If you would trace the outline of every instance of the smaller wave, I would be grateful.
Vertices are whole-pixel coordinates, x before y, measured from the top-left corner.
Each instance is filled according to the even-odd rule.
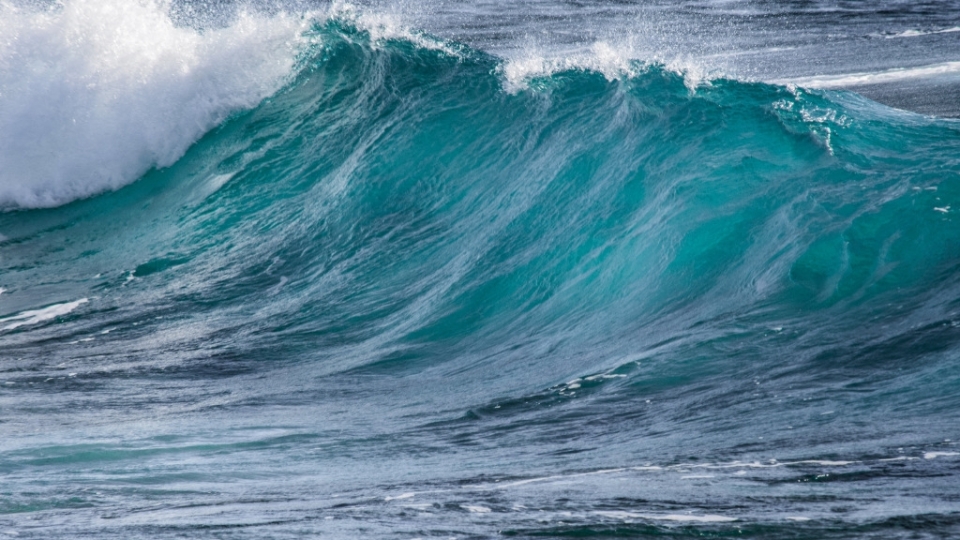
[[[790,79],[781,79],[769,81],[774,84],[787,85],[793,85],[807,88],[834,89],[899,82],[910,80],[955,75],[960,75],[960,62],[953,61],[911,68],[899,68],[875,72],[865,72],[845,74],[816,76]]]

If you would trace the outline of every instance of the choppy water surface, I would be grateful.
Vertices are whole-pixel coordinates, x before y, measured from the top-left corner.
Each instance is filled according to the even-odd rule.
[[[408,538],[565,537],[946,538],[960,534],[960,251],[960,131],[955,100],[960,11],[953,3],[710,2],[243,6],[77,1],[54,5],[0,3],[0,308],[0,535],[27,538]]]

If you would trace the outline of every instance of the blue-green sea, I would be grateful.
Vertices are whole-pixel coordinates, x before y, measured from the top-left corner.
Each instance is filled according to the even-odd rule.
[[[412,6],[241,5],[217,11],[209,4],[67,0],[61,3],[0,3],[0,538],[62,539],[527,538],[948,538],[960,536],[960,125],[954,117],[960,47],[928,46],[941,56],[919,67],[909,52],[877,54],[899,38],[960,45],[959,8],[943,2],[939,27],[911,11],[897,19],[875,6],[865,11],[890,23],[888,32],[858,31],[850,41],[890,63],[869,71],[840,53],[800,69],[788,52],[751,64],[733,62],[730,50],[760,50],[785,20],[804,31],[808,51],[834,36],[798,2],[775,18],[689,3],[638,4],[629,21],[661,29],[654,54],[604,35],[630,6],[550,4],[571,17],[549,18],[538,3],[475,7],[481,29],[470,27],[465,3]],[[829,17],[867,26],[840,2]],[[685,47],[698,23],[701,54]]]

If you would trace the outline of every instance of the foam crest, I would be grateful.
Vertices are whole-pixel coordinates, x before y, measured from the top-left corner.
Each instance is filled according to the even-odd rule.
[[[0,207],[52,207],[132,183],[152,167],[170,166],[201,136],[236,110],[252,107],[279,88],[292,71],[303,31],[309,22],[303,17],[284,14],[269,16],[242,10],[227,27],[202,30],[177,25],[171,20],[169,4],[158,0],[66,0],[51,7],[20,7],[0,1]]]
[[[634,77],[653,65],[659,65],[682,76],[687,87],[692,90],[713,78],[721,76],[719,72],[705,68],[701,63],[688,57],[675,57],[669,58],[650,53],[643,48],[638,48],[633,41],[628,40],[622,43],[607,41],[598,41],[581,50],[564,52],[555,50],[549,54],[539,47],[533,46],[526,49],[520,54],[507,58],[500,69],[504,82],[505,89],[510,92],[515,92],[528,87],[531,80],[549,76],[560,72],[574,70],[601,73],[606,79],[611,80]]]
[[[612,80],[617,78],[635,76],[638,71],[638,63],[630,61],[634,56],[630,47],[616,47],[605,41],[595,43],[585,51],[565,55],[547,54],[538,47],[531,47],[513,58],[508,58],[500,68],[507,91],[515,92],[528,86],[530,80],[549,76],[559,72],[571,70],[586,70],[601,73],[608,79]]]
[[[431,36],[423,32],[414,30],[401,14],[382,11],[364,10],[353,4],[345,2],[334,2],[328,10],[327,17],[347,22],[368,33],[370,37],[371,46],[378,47],[386,41],[395,40],[401,40],[410,42],[424,49],[437,50],[453,56],[460,56],[462,51],[456,45]]]

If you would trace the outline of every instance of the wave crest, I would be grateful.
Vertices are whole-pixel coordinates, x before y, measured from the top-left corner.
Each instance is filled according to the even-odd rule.
[[[156,1],[71,0],[49,7],[0,5],[0,71],[0,155],[6,156],[0,167],[0,207],[50,207],[123,186],[153,167],[165,167],[178,160],[193,142],[235,110],[252,107],[281,87],[294,66],[305,19],[285,13],[271,16],[243,11],[224,28],[202,30],[178,25],[171,19],[169,3]]]

